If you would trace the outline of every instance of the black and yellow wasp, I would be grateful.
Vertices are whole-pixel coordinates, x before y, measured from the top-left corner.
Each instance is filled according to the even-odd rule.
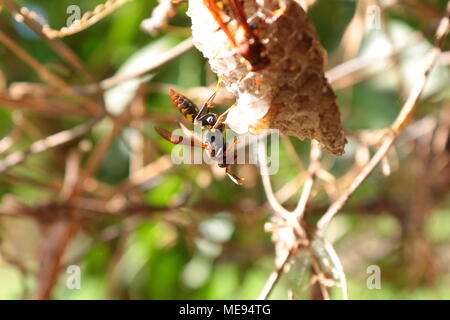
[[[217,94],[217,89],[199,109],[197,105],[185,96],[171,89],[170,94],[171,99],[178,109],[189,122],[200,126],[203,133],[202,138],[198,138],[193,132],[189,140],[182,136],[174,135],[173,133],[159,127],[155,128],[158,133],[165,139],[172,143],[194,147],[199,147],[208,151],[210,158],[218,162],[218,166],[225,169],[228,176],[232,181],[238,185],[242,185],[244,179],[239,177],[230,169],[230,165],[236,162],[237,155],[234,151],[232,155],[233,159],[229,159],[228,153],[231,153],[239,140],[235,139],[229,145],[226,141],[225,132],[226,126],[224,122],[224,117],[231,109],[230,107],[226,112],[219,116],[209,111],[213,107],[212,102]]]

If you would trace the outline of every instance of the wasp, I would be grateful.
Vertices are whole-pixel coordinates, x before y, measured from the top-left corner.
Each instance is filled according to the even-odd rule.
[[[199,109],[197,105],[185,96],[171,88],[170,93],[171,99],[177,108],[183,115],[186,119],[195,125],[200,125],[202,130],[203,134],[201,139],[191,132],[190,139],[180,136],[173,135],[173,133],[159,127],[155,128],[160,136],[172,143],[194,147],[199,147],[206,150],[209,154],[210,158],[218,162],[218,166],[225,169],[227,175],[232,181],[238,185],[242,185],[244,179],[237,176],[230,168],[228,153],[235,150],[233,149],[238,142],[237,138],[230,144],[226,143],[224,117],[232,108],[230,108],[220,116],[208,111],[213,107],[212,102],[217,93],[217,89]],[[234,151],[232,163],[236,163],[237,153]]]
[[[211,13],[218,24],[220,29],[225,33],[232,44],[238,51],[241,56],[250,64],[249,69],[252,71],[259,71],[264,69],[270,64],[270,60],[267,56],[266,48],[258,36],[257,27],[249,25],[247,16],[242,5],[241,0],[202,0]],[[229,23],[234,19],[237,23],[238,27],[236,33],[233,32],[229,26]],[[224,19],[224,15],[228,17],[228,20]]]

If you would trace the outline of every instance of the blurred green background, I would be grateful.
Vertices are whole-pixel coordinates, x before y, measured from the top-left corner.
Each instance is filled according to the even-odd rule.
[[[244,187],[235,186],[222,175],[206,165],[196,166],[181,165],[174,167],[130,192],[125,198],[140,210],[113,213],[91,213],[82,218],[82,229],[71,242],[64,255],[64,264],[81,266],[81,290],[69,290],[65,284],[69,275],[62,268],[52,297],[58,299],[253,299],[257,297],[274,266],[274,250],[269,234],[264,232],[264,224],[271,214],[256,168],[247,164],[236,170],[247,179]],[[440,63],[433,74],[410,130],[400,139],[391,163],[392,174],[385,178],[379,168],[362,186],[334,222],[329,232],[347,274],[350,299],[450,299],[450,171],[448,163],[436,164],[438,157],[449,156],[449,142],[438,154],[432,147],[439,128],[449,128],[450,102],[450,76],[448,64]],[[308,10],[329,56],[327,70],[354,58],[378,57],[402,46],[420,30],[422,37],[393,58],[369,66],[355,76],[336,82],[336,91],[346,130],[352,133],[363,130],[384,128],[394,120],[418,73],[418,68],[431,44],[435,28],[446,5],[446,0],[398,1],[382,7],[381,29],[368,30],[358,22],[371,1],[319,0]],[[32,298],[39,284],[43,250],[51,239],[52,231],[66,212],[49,205],[62,203],[59,191],[50,186],[60,184],[64,177],[64,158],[83,141],[94,149],[111,128],[111,122],[102,121],[85,137],[51,151],[29,157],[26,162],[0,175],[0,299]],[[169,24],[177,27],[152,37],[138,27],[157,4],[155,0],[134,0],[86,30],[63,40],[100,80],[147,65],[188,37],[189,18],[185,15],[185,3]],[[146,117],[142,129],[146,138],[146,164],[169,154],[172,146],[158,137],[154,130],[155,124],[174,129],[181,118],[169,99],[167,88],[173,86],[184,92],[191,88],[212,85],[215,79],[201,53],[194,48],[146,78],[149,90],[144,96]],[[89,119],[72,115],[55,116],[17,109],[0,102],[0,139],[9,136],[21,124],[20,136],[2,157],[15,150],[21,150],[37,139],[87,121]],[[86,84],[48,45],[4,8],[0,15],[0,29],[34,57],[73,86],[82,86]],[[136,133],[135,128],[125,127],[121,136],[114,139],[96,173],[97,182],[105,192],[90,192],[90,199],[101,200],[100,196],[125,184],[130,172],[130,150],[127,145]],[[0,90],[5,92],[18,82],[41,82],[37,74],[0,43]],[[44,16],[53,28],[63,28],[68,16],[66,9],[73,1],[16,1]],[[362,154],[355,139],[350,136],[345,155],[340,158],[324,155],[323,163],[334,176],[342,179],[355,165],[355,159]],[[271,178],[276,191],[300,174],[285,143],[280,145],[280,172]],[[122,111],[121,99],[133,97],[139,85],[126,88],[120,86],[106,92],[106,108],[112,112]],[[307,220],[313,226],[330,202],[326,190],[320,188],[307,211]],[[286,288],[302,278],[302,269],[294,266],[270,298],[283,299],[287,297]],[[381,269],[381,290],[369,290],[366,285],[369,265],[378,265]],[[290,139],[301,159],[307,164],[309,153],[309,142]],[[311,285],[306,280],[298,285],[298,298],[311,298]],[[84,13],[104,1],[75,1]],[[12,199],[23,205],[14,215],[3,213]],[[425,122],[435,124],[430,133],[414,136]],[[285,204],[289,209],[295,207],[298,195],[296,191]],[[81,157],[84,164],[90,156],[89,150]],[[338,289],[332,289],[332,297],[341,297]]]

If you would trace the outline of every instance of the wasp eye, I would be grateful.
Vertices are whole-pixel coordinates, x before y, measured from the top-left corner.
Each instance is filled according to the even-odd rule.
[[[215,117],[213,116],[209,116],[205,118],[203,123],[204,123],[205,126],[210,126],[214,125],[215,121]]]

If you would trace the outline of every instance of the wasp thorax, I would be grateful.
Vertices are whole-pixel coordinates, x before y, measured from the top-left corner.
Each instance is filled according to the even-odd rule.
[[[221,3],[225,8],[219,10],[218,17],[224,21],[222,27],[205,4],[206,0],[189,0],[189,14],[192,19],[192,29],[195,45],[209,61],[212,70],[221,77],[228,90],[235,94],[237,100],[236,107],[228,114],[227,123],[237,133],[253,132],[258,133],[264,128],[279,129],[282,133],[302,139],[308,138],[318,140],[326,150],[334,154],[342,154],[346,143],[335,95],[324,74],[325,52],[320,43],[314,26],[309,20],[305,12],[295,0],[268,0],[262,1],[250,0],[246,1],[232,0]],[[248,20],[247,30],[241,20],[235,18],[227,6],[231,2],[242,7],[244,15]],[[224,32],[225,27],[228,33]]]

